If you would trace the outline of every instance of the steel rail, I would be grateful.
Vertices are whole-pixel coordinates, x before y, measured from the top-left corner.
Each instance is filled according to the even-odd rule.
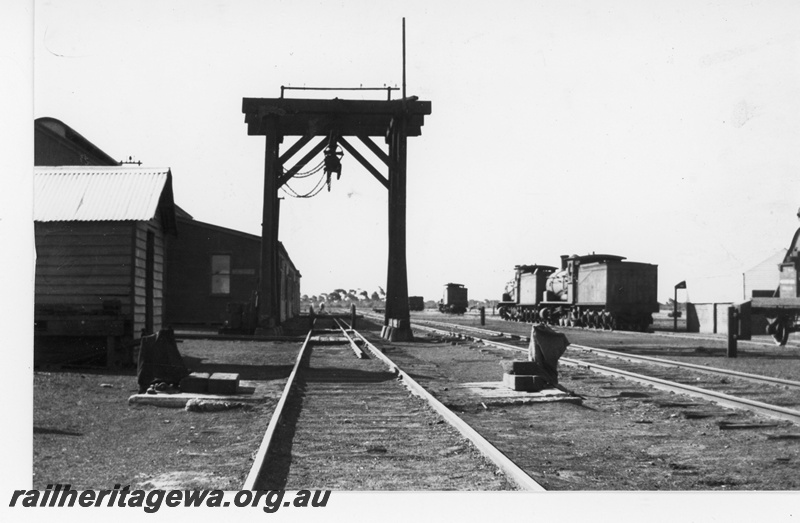
[[[570,348],[596,353],[610,358],[614,358],[637,362],[641,361],[667,367],[687,368],[703,373],[715,375],[722,375],[734,377],[752,382],[786,386],[792,388],[800,389],[800,382],[767,376],[753,374],[719,368],[711,368],[700,365],[640,355],[622,353],[615,351],[587,346],[570,344]]]
[[[635,362],[645,362],[668,367],[686,368],[707,374],[729,376],[757,383],[784,386],[800,390],[800,382],[796,381],[718,368],[711,368],[700,365],[647,356],[623,353],[611,350],[575,344],[570,344],[568,348],[593,352],[611,358],[617,358]],[[482,332],[493,335],[506,335],[508,334],[474,327],[455,324],[444,324],[437,322],[429,322],[425,322],[476,332]],[[530,337],[516,336],[522,341],[529,341]]]
[[[661,389],[680,393],[708,400],[726,407],[753,411],[770,417],[789,421],[800,424],[800,411],[747,399],[679,383],[603,366],[597,364],[562,358],[560,361],[573,366],[589,368],[595,372],[612,376],[621,376],[634,381]]]
[[[544,491],[545,489],[476,431],[432,395],[393,362],[356,330],[351,330],[372,354],[386,364],[390,370],[400,377],[404,385],[414,394],[428,401],[432,408],[465,437],[485,456],[497,466],[515,484],[522,490],[531,491]],[[275,434],[286,404],[306,355],[313,330],[309,330],[293,368],[271,418],[267,429],[253,461],[253,465],[243,485],[241,490],[256,490],[256,482],[263,473],[267,455],[272,445]],[[344,334],[355,346],[355,340]]]
[[[658,336],[660,337],[725,342],[725,337],[704,336],[698,333],[670,332],[662,331],[646,332],[626,331],[622,330],[606,331],[602,329],[590,329],[595,332],[612,332],[616,334],[635,336]],[[422,320],[414,318],[414,321],[419,323],[444,326],[456,325],[460,328],[477,332],[485,333],[492,336],[505,337],[512,339],[519,339],[523,341],[530,341],[528,336],[480,328],[469,325],[449,324],[432,320]],[[745,344],[757,347],[775,347],[774,343],[770,341],[754,340],[738,340],[737,343],[741,344]],[[559,326],[559,328],[564,329],[568,332],[572,330],[584,331],[585,329],[581,327],[569,327]],[[364,316],[376,318],[376,316],[365,312]],[[794,349],[798,346],[792,346]]]
[[[508,478],[522,490],[531,491],[544,491],[545,489],[509,458],[453,412],[438,400],[423,387],[400,368],[379,349],[370,342],[360,333],[354,330],[354,332],[374,356],[384,362],[402,381],[405,386],[414,394],[426,400],[431,407],[466,438],[488,459],[494,463]]]
[[[613,368],[597,364],[562,357],[559,361],[571,366],[588,368],[593,371],[606,375],[625,378],[664,390],[675,392],[707,400],[730,408],[747,410],[775,418],[789,421],[800,424],[800,411],[734,396],[692,386]],[[516,352],[527,352],[527,349],[495,341],[483,339],[476,336],[466,335],[462,336],[487,345]],[[435,328],[411,324],[413,328],[417,328],[439,332],[446,332]]]
[[[335,323],[339,328],[344,336],[348,341],[352,349],[355,354],[359,359],[363,359],[367,357],[366,355],[351,336],[349,336],[342,321],[338,318],[334,318]]]
[[[279,400],[272,415],[266,431],[258,450],[254,458],[252,467],[240,490],[256,490],[255,485],[258,478],[263,472],[268,452],[271,446],[279,423],[283,415],[283,412],[289,395],[295,384],[296,378],[302,365],[308,351],[309,342],[314,329],[308,331],[308,333],[302,346],[298,354],[296,361]]]
[[[414,319],[412,323],[418,325],[436,325],[442,327],[455,327],[470,331],[481,333],[487,335],[498,337],[505,337],[511,339],[517,339],[523,341],[529,341],[530,338],[527,336],[480,328],[468,325],[450,324],[443,322],[439,322],[432,320],[424,320]],[[377,315],[367,313],[363,316],[375,319],[380,319]]]

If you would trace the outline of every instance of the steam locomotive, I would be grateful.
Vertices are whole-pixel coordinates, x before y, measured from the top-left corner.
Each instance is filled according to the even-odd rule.
[[[652,314],[660,309],[657,299],[657,265],[625,261],[626,257],[604,254],[561,256],[561,268],[544,265],[519,265],[515,267],[515,278],[507,287],[502,300],[498,305],[501,318],[512,321],[541,322],[564,326],[582,326],[595,328],[645,331],[652,323]]]

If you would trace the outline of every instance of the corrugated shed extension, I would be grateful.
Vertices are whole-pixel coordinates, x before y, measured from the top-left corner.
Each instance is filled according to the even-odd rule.
[[[162,193],[167,185],[171,190],[171,173],[169,168],[149,168],[122,166],[67,166],[63,167],[36,167],[34,185],[34,221],[41,222],[66,221],[108,221],[149,220],[154,218]]]

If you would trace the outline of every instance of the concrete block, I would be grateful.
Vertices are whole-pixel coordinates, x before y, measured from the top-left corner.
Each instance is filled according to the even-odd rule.
[[[235,373],[213,373],[208,380],[208,394],[236,394],[238,389],[239,381],[239,374]]]
[[[520,375],[535,375],[539,373],[538,365],[535,362],[526,360],[502,360],[500,364],[505,374]]]
[[[179,387],[182,392],[189,393],[207,393],[208,389],[208,382],[210,375],[207,373],[202,373],[194,372],[180,381]]]
[[[503,376],[503,382],[505,386],[515,391],[536,392],[540,391],[548,386],[548,382],[543,378],[539,376],[510,374],[506,373]]]

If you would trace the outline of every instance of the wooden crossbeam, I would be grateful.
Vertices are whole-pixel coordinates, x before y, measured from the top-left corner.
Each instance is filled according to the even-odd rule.
[[[356,136],[363,143],[380,159],[385,163],[390,170],[396,168],[395,164],[387,154],[367,135],[360,134]]]
[[[242,108],[250,135],[264,135],[267,129],[267,120],[273,119],[277,121],[279,136],[327,135],[326,125],[334,121],[339,134],[347,136],[365,135],[372,136],[385,136],[393,118],[403,114],[406,121],[406,136],[420,136],[425,116],[431,113],[431,102],[419,101],[412,97],[405,100],[387,101],[284,99],[270,99],[248,98],[243,99]]]
[[[282,166],[289,158],[290,158],[313,139],[313,135],[306,135],[298,139],[296,143],[291,146],[284,154],[280,156],[279,161]]]
[[[323,138],[317,145],[302,158],[278,180],[278,189],[290,179],[312,159],[327,146],[328,138]]]
[[[342,147],[346,150],[368,170],[385,188],[389,189],[389,181],[365,158],[348,142],[344,138],[340,136],[337,141],[342,145]]]

